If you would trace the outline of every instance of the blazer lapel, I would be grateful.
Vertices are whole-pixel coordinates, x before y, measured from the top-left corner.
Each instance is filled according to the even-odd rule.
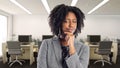
[[[58,37],[54,37],[53,40],[53,47],[56,57],[57,61],[61,60],[59,59],[62,58],[62,53],[61,55],[62,52],[60,43],[58,39]],[[74,44],[76,51],[77,52],[79,52],[80,46],[79,44],[78,46],[78,41],[79,40],[75,39]]]
[[[77,54],[79,54],[79,53],[81,49],[80,50],[81,46],[78,42],[80,42],[76,39],[75,38],[74,44]]]
[[[61,65],[58,64],[62,61],[59,59],[62,59],[62,53],[61,55],[62,52],[60,43],[58,37],[54,37],[53,40],[53,47],[56,58],[58,65],[59,68],[61,68]],[[74,44],[77,54],[79,51],[80,46],[79,48],[78,43],[78,42],[75,38]]]
[[[60,43],[57,37],[54,37],[53,40],[53,47],[55,54],[57,62],[60,62],[60,60],[62,56],[61,57],[61,52],[62,52]]]

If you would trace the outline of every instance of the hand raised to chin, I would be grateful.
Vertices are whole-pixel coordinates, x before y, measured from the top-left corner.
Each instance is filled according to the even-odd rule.
[[[72,33],[66,32],[64,33],[66,34],[65,41],[64,42],[66,46],[69,46],[69,54],[71,55],[75,53],[76,51],[74,45],[74,41],[75,37]]]

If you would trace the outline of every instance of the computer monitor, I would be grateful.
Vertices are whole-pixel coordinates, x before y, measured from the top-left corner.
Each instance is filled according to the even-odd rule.
[[[52,38],[54,36],[52,35],[43,35],[42,38],[42,40]]]
[[[88,41],[90,44],[95,44],[95,45],[99,43],[101,40],[101,36],[99,35],[87,35]]]
[[[19,35],[18,38],[19,43],[20,42],[27,43],[32,41],[32,35]]]

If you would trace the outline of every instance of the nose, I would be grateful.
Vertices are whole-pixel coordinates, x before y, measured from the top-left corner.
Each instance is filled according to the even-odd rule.
[[[72,27],[73,26],[73,22],[71,21],[69,21],[69,27]]]

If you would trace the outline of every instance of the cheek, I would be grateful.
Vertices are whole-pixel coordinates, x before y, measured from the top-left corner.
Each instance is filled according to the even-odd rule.
[[[62,29],[64,29],[68,28],[68,25],[67,24],[63,24],[62,27]]]
[[[74,24],[74,28],[77,28],[77,24]]]
[[[62,28],[62,31],[65,31],[66,29],[66,27],[64,25]]]

